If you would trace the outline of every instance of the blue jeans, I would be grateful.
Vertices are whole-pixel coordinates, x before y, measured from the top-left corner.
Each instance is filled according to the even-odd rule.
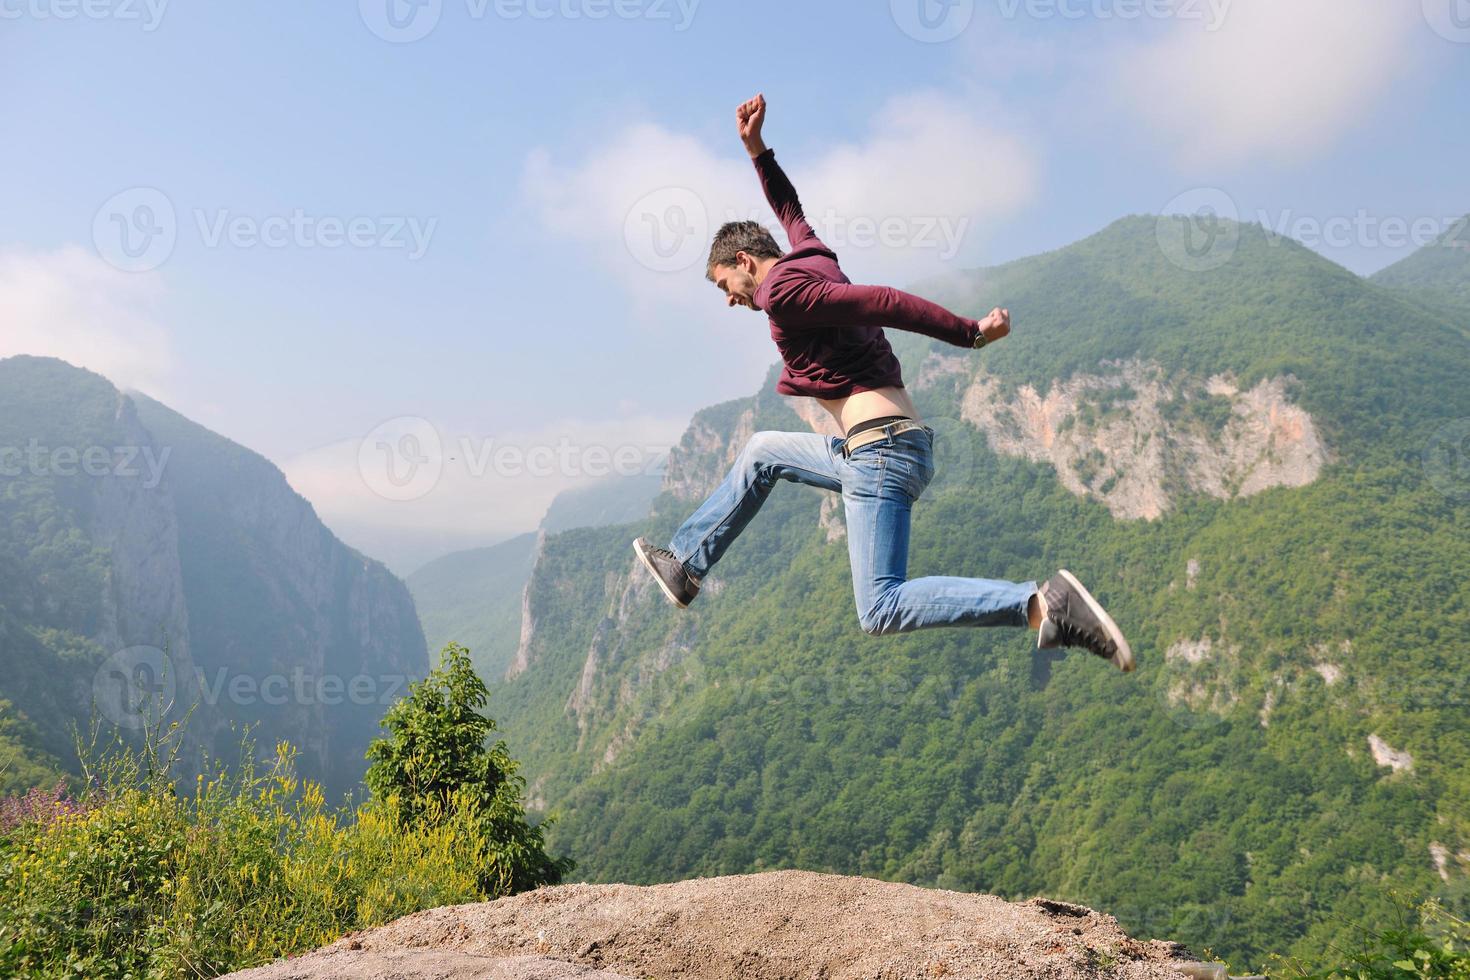
[[[753,434],[718,488],[675,533],[670,548],[696,580],[702,579],[758,511],[778,480],[807,484],[843,494],[856,611],[864,633],[879,635],[942,626],[1028,626],[1028,605],[1037,583],[935,575],[907,580],[911,508],[933,477],[933,429],[926,425],[861,446],[846,458],[841,453],[842,438],[814,433],[759,431]]]

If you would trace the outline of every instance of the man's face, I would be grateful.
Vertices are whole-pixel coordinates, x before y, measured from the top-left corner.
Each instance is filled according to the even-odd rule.
[[[757,309],[754,299],[757,284],[753,275],[740,266],[717,264],[713,268],[715,284],[725,293],[728,307],[744,306],[753,310]]]

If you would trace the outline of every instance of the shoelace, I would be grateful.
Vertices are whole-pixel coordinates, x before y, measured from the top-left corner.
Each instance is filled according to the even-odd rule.
[[[1082,646],[1100,657],[1111,658],[1114,652],[1111,641],[1107,637],[1092,630],[1060,619],[1052,619],[1053,623],[1058,627],[1058,634],[1062,645],[1071,647]]]
[[[656,546],[650,546],[646,549],[650,554],[657,555],[666,559],[682,569],[682,565],[675,554],[671,550]],[[686,571],[682,573],[690,586],[696,590],[701,583]]]

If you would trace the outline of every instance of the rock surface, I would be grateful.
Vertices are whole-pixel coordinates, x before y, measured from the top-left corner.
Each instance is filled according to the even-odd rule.
[[[489,903],[444,907],[407,916],[380,928],[350,935],[314,953],[231,975],[239,980],[389,980],[532,980],[662,978],[762,980],[961,977],[993,980],[1182,980],[1177,966],[1192,959],[1178,943],[1130,939],[1113,918],[1077,905],[1040,899],[1011,903],[998,898],[874,880],[798,871],[780,871],[647,886],[573,884],[546,888]]]
[[[1052,464],[1062,484],[1075,495],[1099,498],[1118,519],[1155,519],[1172,508],[1182,493],[1195,492],[1226,500],[1245,497],[1276,486],[1301,487],[1314,481],[1331,456],[1311,416],[1290,400],[1287,378],[1271,378],[1242,391],[1231,376],[1170,377],[1158,363],[1135,361],[1104,364],[1107,373],[1077,376],[1054,383],[1044,396],[1028,384],[1010,393],[1000,379],[980,369],[962,397],[961,416],[983,432],[995,452]]]

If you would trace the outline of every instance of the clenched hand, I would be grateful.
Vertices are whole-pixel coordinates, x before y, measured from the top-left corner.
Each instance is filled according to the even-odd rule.
[[[741,104],[737,109],[737,123],[739,135],[749,154],[753,158],[765,151],[766,147],[762,139],[761,132],[765,117],[766,103],[763,93]]]
[[[1010,315],[1008,309],[996,307],[985,318],[979,321],[980,330],[987,343],[992,343],[1010,334]]]

